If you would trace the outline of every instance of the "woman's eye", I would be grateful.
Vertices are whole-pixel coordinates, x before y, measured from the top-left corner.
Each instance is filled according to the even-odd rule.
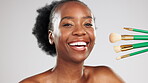
[[[90,23],[86,23],[85,25],[84,23],[84,26],[89,27],[94,26]]]
[[[74,26],[72,24],[66,23],[68,24],[63,24],[63,26],[67,27]]]

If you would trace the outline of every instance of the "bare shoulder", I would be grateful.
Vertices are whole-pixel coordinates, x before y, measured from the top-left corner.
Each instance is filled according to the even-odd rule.
[[[48,71],[35,75],[27,78],[19,82],[20,83],[43,83],[45,81],[49,81],[50,75],[51,70],[48,70]],[[47,80],[47,78],[48,78],[48,79]]]
[[[40,83],[36,81],[31,79],[25,79],[19,82],[20,83]]]
[[[93,78],[96,82],[105,83],[124,83],[124,82],[111,68],[106,66],[96,66],[94,67],[86,67],[90,70],[88,71],[92,71],[90,73],[91,77],[93,77]]]
[[[20,83],[39,83],[39,82],[36,76],[31,76],[33,77],[29,77],[19,82]]]

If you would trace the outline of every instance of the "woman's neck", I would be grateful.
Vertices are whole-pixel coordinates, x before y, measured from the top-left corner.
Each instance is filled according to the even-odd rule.
[[[79,81],[82,80],[80,81],[84,80],[84,71],[83,62],[79,63],[76,63],[68,61],[62,60],[64,59],[57,58],[57,64],[53,70],[53,72],[57,75],[57,79],[59,80],[63,80],[64,82],[64,80],[70,82]]]

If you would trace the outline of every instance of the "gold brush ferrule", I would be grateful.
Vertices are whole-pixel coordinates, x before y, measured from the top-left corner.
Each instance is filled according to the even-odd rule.
[[[128,54],[126,55],[121,56],[121,59],[131,56]]]
[[[133,28],[128,28],[124,27],[123,29],[131,31],[133,31]]]
[[[121,50],[121,51],[125,51],[133,49],[133,45],[122,45],[120,46]]]
[[[134,38],[134,36],[132,35],[121,35],[121,40],[133,40]]]

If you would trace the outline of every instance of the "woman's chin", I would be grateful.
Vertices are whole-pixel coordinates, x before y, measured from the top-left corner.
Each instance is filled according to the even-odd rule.
[[[73,62],[80,63],[84,61],[86,58],[87,60],[88,55],[84,54],[72,54],[74,55],[70,55]]]

